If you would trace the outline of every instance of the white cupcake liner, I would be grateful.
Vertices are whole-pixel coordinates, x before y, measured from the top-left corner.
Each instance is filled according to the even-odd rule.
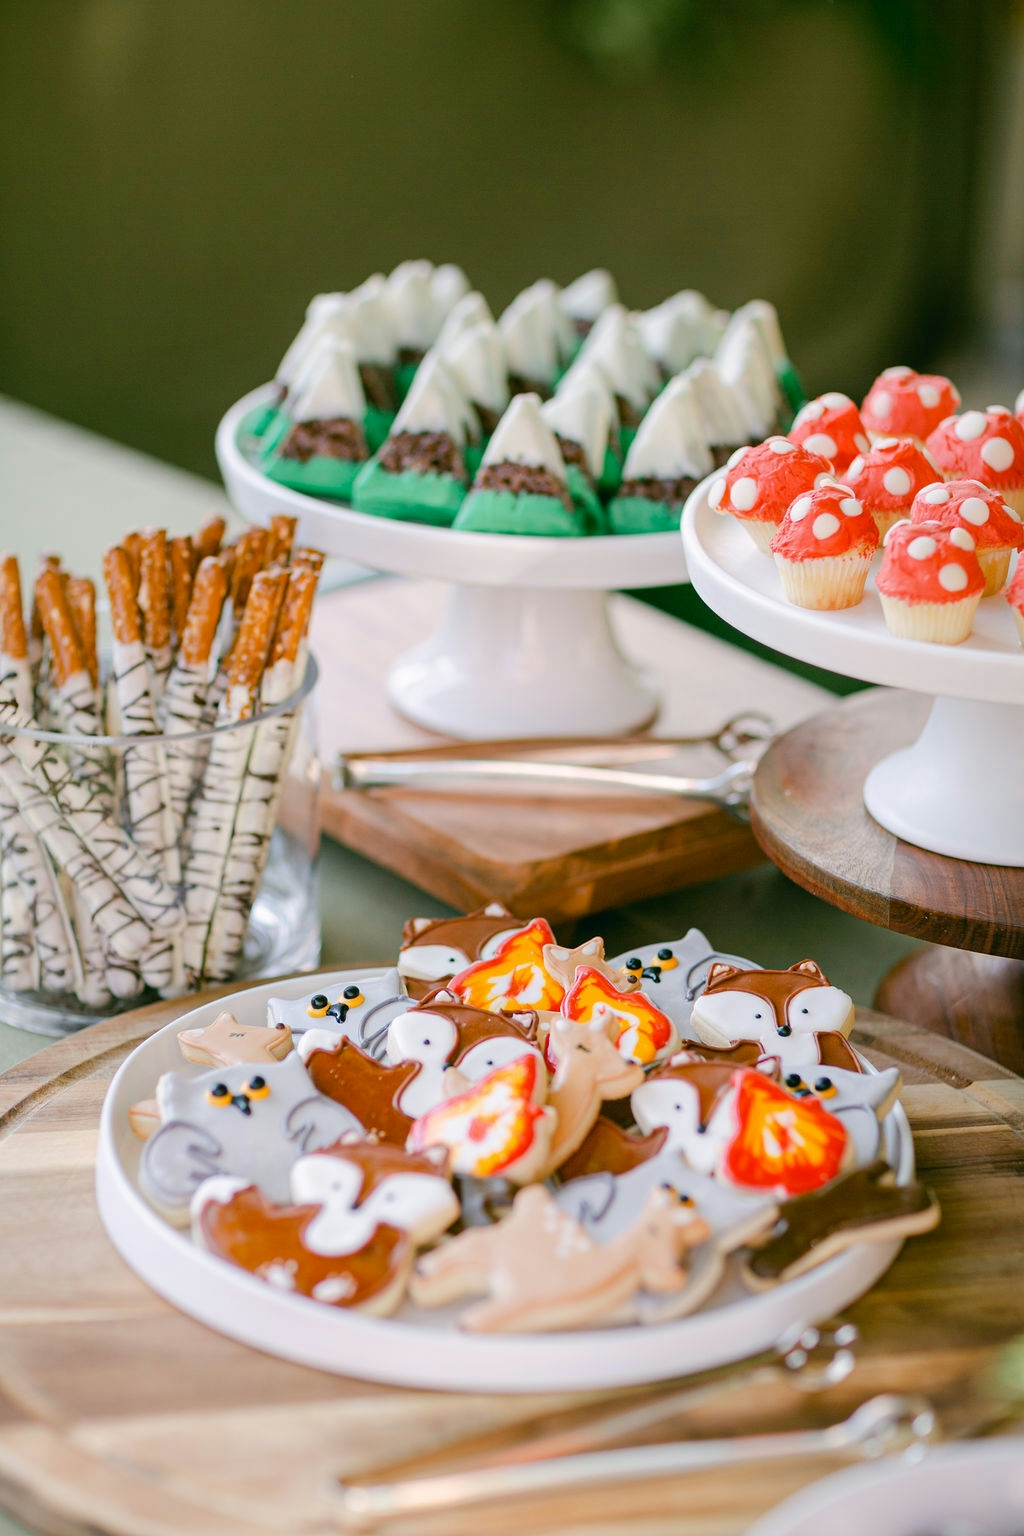
[[[873,556],[850,553],[838,556],[810,558],[798,561],[788,559],[777,553],[774,557],[785,596],[793,604],[807,609],[834,610],[856,606],[862,599]]]
[[[960,644],[969,637],[981,594],[945,602],[909,602],[879,593],[886,624],[891,634],[897,637],[946,644]]]
[[[771,542],[774,537],[779,525],[774,522],[751,518],[744,518],[732,513],[737,521],[747,532],[759,550],[764,554],[771,555]]]
[[[1011,549],[992,548],[987,550],[977,550],[978,561],[987,582],[982,596],[986,598],[997,594],[1001,591],[1007,580],[1012,553]]]

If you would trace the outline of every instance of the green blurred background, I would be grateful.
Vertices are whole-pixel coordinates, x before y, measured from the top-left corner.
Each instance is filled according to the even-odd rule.
[[[540,274],[565,281],[597,262],[613,269],[627,303],[647,307],[681,286],[697,286],[724,307],[758,295],[773,299],[810,393],[831,386],[859,395],[884,364],[959,365],[958,378],[999,399],[1023,382],[1024,207],[1022,9],[1005,0],[367,0],[5,0],[0,9],[0,388],[9,395],[214,479],[213,429],[228,403],[271,374],[315,290],[344,289],[408,256],[459,261],[497,309]]]

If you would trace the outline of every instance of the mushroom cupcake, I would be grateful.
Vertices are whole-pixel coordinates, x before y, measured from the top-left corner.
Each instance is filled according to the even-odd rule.
[[[944,376],[919,374],[907,366],[895,366],[887,369],[874,381],[861,407],[862,421],[870,437],[912,437],[919,447],[924,447],[931,432],[960,405],[960,394],[950,380]]]
[[[1024,544],[1024,528],[1016,511],[1003,501],[999,493],[975,480],[958,480],[931,486],[917,495],[910,512],[911,523],[934,521],[946,528],[964,528],[974,538],[978,561],[986,581],[984,598],[997,594],[1006,582],[1012,554]]]
[[[1003,500],[1024,516],[1024,427],[1005,406],[992,406],[986,411],[969,410],[960,415],[947,417],[931,434],[927,444],[928,450],[947,480],[967,478],[977,480],[999,492]]]
[[[789,440],[830,461],[837,475],[845,477],[848,466],[857,456],[867,453],[871,446],[857,406],[850,398],[839,392],[829,392],[807,402],[797,414],[787,435]]]
[[[831,463],[780,436],[775,436],[752,448],[738,450],[729,458],[726,476],[712,483],[708,493],[708,502],[712,509],[736,517],[762,552],[769,555],[772,551],[772,541],[790,504],[804,492],[813,490],[823,476],[831,479]]]
[[[942,476],[925,452],[910,438],[886,438],[877,440],[868,452],[858,455],[847,468],[844,478],[874,518],[882,539],[893,524],[909,516],[914,499],[923,487],[942,482]]]
[[[795,605],[815,610],[834,610],[854,606],[862,600],[866,580],[879,540],[875,521],[848,487],[829,479],[794,499],[770,545],[786,598]]]
[[[896,637],[955,645],[967,639],[986,582],[977,558],[973,536],[963,527],[947,528],[938,522],[913,523],[906,521],[894,525],[885,538],[882,564],[876,580],[887,628]]]

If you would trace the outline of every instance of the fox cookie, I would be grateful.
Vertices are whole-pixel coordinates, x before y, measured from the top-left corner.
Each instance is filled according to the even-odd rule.
[[[477,911],[461,917],[442,919],[412,918],[405,923],[397,966],[410,996],[418,1000],[466,969],[476,961],[492,958],[502,941],[525,924],[499,902],[492,902]]]
[[[409,1288],[414,1302],[425,1307],[442,1306],[474,1295],[487,1297],[463,1313],[460,1326],[475,1332],[532,1332],[581,1328],[610,1320],[642,1290],[660,1295],[682,1292],[687,1285],[686,1250],[708,1239],[710,1228],[691,1203],[681,1201],[671,1190],[655,1189],[635,1216],[634,1222],[617,1239],[602,1245],[560,1207],[545,1186],[536,1183],[518,1192],[509,1215],[493,1226],[469,1228],[421,1258]]]
[[[391,1314],[403,1299],[416,1248],[437,1238],[457,1218],[460,1207],[442,1167],[430,1157],[414,1157],[397,1149],[364,1141],[339,1145],[298,1159],[290,1170],[290,1204],[277,1204],[244,1180],[223,1176],[207,1179],[191,1199],[193,1237],[201,1247],[249,1271],[274,1287],[325,1302],[382,1316]]]
[[[200,1182],[222,1173],[256,1185],[272,1200],[287,1200],[289,1167],[301,1155],[329,1145],[345,1133],[364,1129],[356,1116],[316,1091],[299,1056],[293,1052],[281,1062],[218,1067],[202,1074],[164,1073],[158,1081],[155,1098],[161,1126],[145,1143],[140,1164],[140,1184],[149,1198],[170,1214],[187,1215],[188,1203]]]
[[[409,1152],[423,1152],[438,1146],[448,1149],[451,1173],[480,1179],[501,1178],[520,1185],[541,1176],[550,1161],[551,1144],[557,1121],[556,1111],[544,1105],[547,1082],[546,1070],[537,1052],[524,1055],[490,1072],[465,1090],[416,1119],[406,1141]]]
[[[393,968],[383,973],[323,986],[315,992],[299,999],[271,998],[268,1002],[268,1026],[273,1029],[283,1023],[297,1036],[311,1029],[353,1039],[362,1048],[374,1055],[379,1055],[391,1018],[410,1005],[398,970]]]
[[[640,986],[659,1010],[669,1018],[682,1036],[690,1032],[690,1018],[695,999],[703,989],[709,969],[714,963],[725,961],[746,970],[755,968],[752,962],[715,951],[707,938],[699,929],[691,928],[681,939],[642,946],[622,953],[610,960],[610,968],[622,975],[618,984],[622,989],[631,984]]]
[[[843,1050],[827,1037],[848,1035],[854,1024],[854,1006],[848,994],[831,985],[815,961],[804,960],[786,970],[743,969],[717,962],[711,966],[705,991],[695,1000],[690,1021],[692,1032],[709,1045],[721,1048],[742,1040],[759,1040],[766,1054],[779,1056],[785,1071],[798,1071],[824,1064],[822,1052]],[[834,1064],[849,1068],[857,1062],[849,1052],[843,1060],[834,1057]]]

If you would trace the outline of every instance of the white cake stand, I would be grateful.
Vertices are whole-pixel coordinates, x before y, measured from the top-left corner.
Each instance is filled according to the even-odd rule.
[[[784,599],[774,561],[759,552],[735,518],[711,511],[706,496],[719,471],[694,489],[683,516],[683,540],[690,577],[703,600],[737,629],[787,655],[869,682],[915,690],[935,697],[931,712],[917,743],[882,760],[868,776],[864,789],[865,806],[876,821],[903,841],[940,854],[979,863],[1024,867],[1024,657],[1010,608],[1001,595],[981,602],[970,639],[956,647],[894,638],[886,629],[872,574],[862,603],[851,609],[823,613],[795,607]]]
[[[676,533],[571,539],[461,532],[375,517],[277,485],[259,472],[252,445],[240,428],[249,411],[271,398],[275,387],[267,384],[238,401],[221,420],[216,437],[217,459],[231,500],[247,521],[264,525],[275,511],[299,516],[301,540],[379,571],[453,583],[452,593],[440,626],[431,639],[399,659],[389,677],[389,697],[401,714],[441,734],[467,739],[543,735],[612,735],[640,729],[655,717],[661,699],[656,681],[623,655],[610,622],[608,593],[617,589],[676,584],[688,579],[682,549]]]

